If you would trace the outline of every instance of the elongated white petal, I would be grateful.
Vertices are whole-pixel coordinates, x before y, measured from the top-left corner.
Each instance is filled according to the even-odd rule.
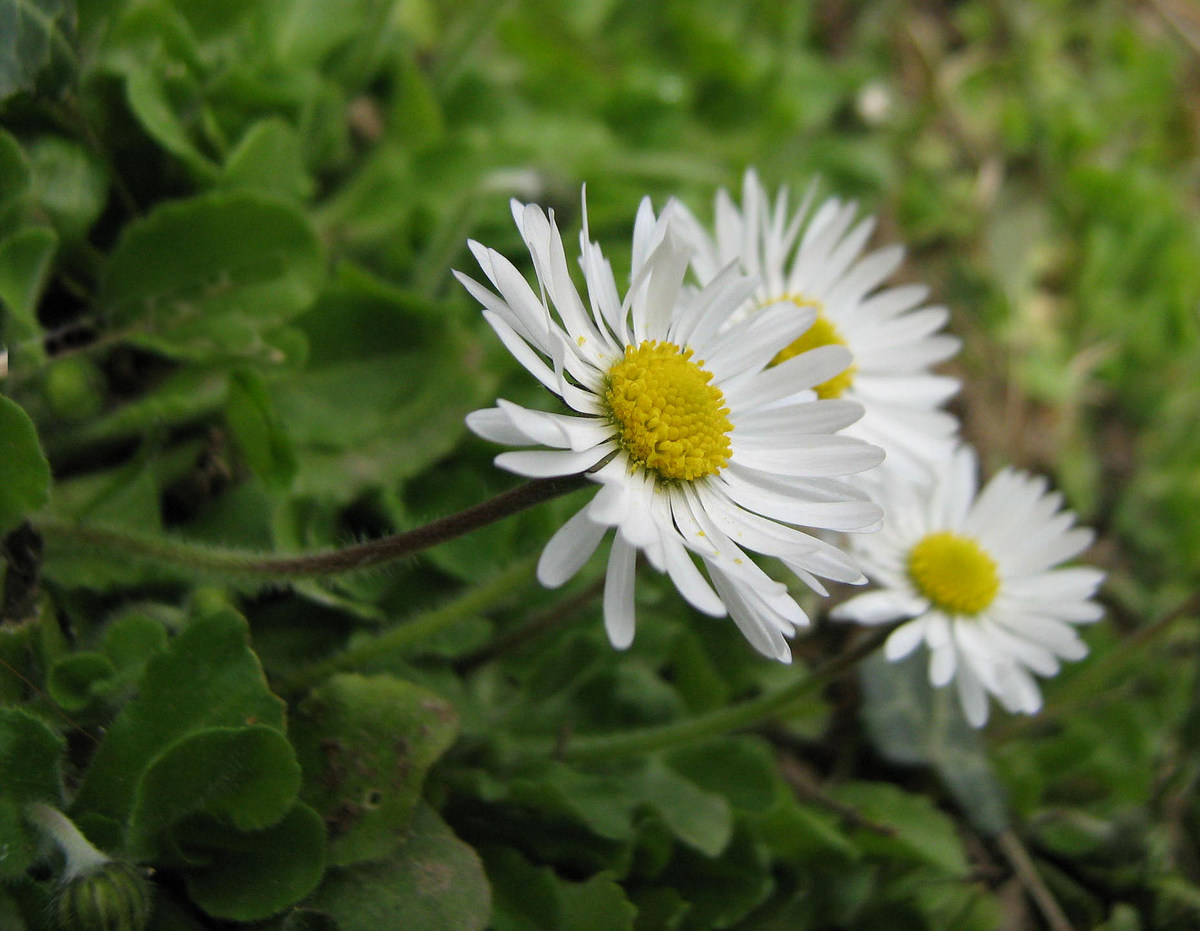
[[[834,608],[831,614],[834,618],[852,620],[865,624],[879,624],[888,623],[906,617],[916,617],[929,606],[926,600],[900,592],[886,591],[873,591],[852,597]]]
[[[517,428],[503,410],[498,407],[479,410],[469,413],[466,418],[468,428],[483,439],[507,445],[525,445],[536,442],[525,433]]]
[[[590,519],[586,508],[579,511],[556,531],[542,551],[537,567],[537,578],[542,585],[549,588],[557,588],[573,577],[592,555],[606,532],[606,528]]]
[[[562,476],[576,474],[587,470],[599,462],[609,450],[602,446],[578,452],[570,451],[518,451],[503,453],[496,457],[495,464],[502,469],[532,478]]]
[[[634,584],[636,557],[636,549],[625,543],[619,536],[614,538],[607,567],[603,603],[604,625],[612,646],[617,649],[627,649],[633,641],[635,629]]]

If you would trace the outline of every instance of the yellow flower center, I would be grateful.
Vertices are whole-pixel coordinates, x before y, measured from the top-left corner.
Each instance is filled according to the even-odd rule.
[[[604,398],[614,424],[619,428],[618,442],[635,464],[668,481],[690,481],[722,471],[731,453],[729,412],[722,391],[710,383],[713,375],[691,359],[692,351],[667,342],[648,340],[635,347],[626,347],[625,356],[612,367],[607,375]]]
[[[818,315],[812,326],[800,336],[777,354],[770,364],[776,365],[806,351],[826,345],[847,345],[837,328],[824,314],[819,302],[812,301],[799,295],[788,295],[784,299],[794,304],[799,308],[811,307],[817,309]],[[815,387],[818,397],[822,399],[838,398],[852,385],[856,367],[852,364],[839,374]]]
[[[910,550],[907,566],[909,575],[918,590],[937,607],[951,614],[975,615],[989,606],[999,590],[1000,580],[996,564],[974,539],[946,531],[928,534]]]

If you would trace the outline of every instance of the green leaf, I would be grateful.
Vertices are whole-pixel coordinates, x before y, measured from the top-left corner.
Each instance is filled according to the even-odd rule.
[[[0,102],[17,93],[33,89],[36,81],[51,65],[74,60],[71,39],[75,16],[75,6],[72,0],[0,0]]]
[[[0,847],[5,855],[0,858],[0,879],[18,879],[39,856],[44,842],[43,836],[25,823],[24,808],[34,801],[45,801],[55,805],[59,804],[62,792],[62,761],[66,742],[38,718],[21,709],[13,707],[0,707],[0,773],[4,774],[0,788]]]
[[[480,859],[473,849],[461,842],[429,806],[418,806],[409,833],[394,858],[385,861],[329,870],[324,882],[305,904],[334,918],[342,931],[378,931],[385,928],[410,928],[425,931],[479,931],[487,925],[491,911],[490,892]]]
[[[718,738],[671,751],[666,757],[668,765],[700,788],[723,797],[732,805],[745,811],[760,812],[773,805],[783,787],[778,776],[776,762],[769,748],[760,739],[739,738]]]
[[[295,450],[284,426],[277,414],[271,397],[262,378],[255,372],[247,370],[236,373],[231,380],[225,415],[234,437],[251,470],[269,486],[285,488],[295,476],[297,465]]]
[[[0,240],[0,302],[5,312],[4,327],[0,330],[8,344],[17,346],[18,359],[27,356],[35,363],[45,354],[39,338],[41,327],[37,319],[37,307],[46,284],[58,244],[58,239],[53,230],[45,227],[28,227]]]
[[[19,523],[26,515],[48,502],[51,477],[48,463],[42,451],[35,427],[28,414],[18,404],[6,397],[0,395],[0,534],[6,533]]]
[[[314,183],[305,166],[301,139],[291,124],[278,117],[269,117],[250,126],[228,158],[218,184],[221,188],[232,189],[240,188],[302,201],[312,194]]]
[[[894,832],[891,837],[870,829],[861,831],[858,839],[860,847],[883,857],[932,865],[951,876],[962,877],[968,873],[967,860],[953,820],[937,809],[928,797],[907,792],[893,784],[878,782],[853,782],[832,788],[830,794],[834,799],[852,808],[862,817]]]
[[[420,797],[427,770],[456,739],[459,719],[451,706],[432,692],[411,683],[387,676],[344,675],[335,676],[305,699],[292,723],[292,736],[305,773],[303,796],[333,827],[329,862],[339,865],[385,858],[401,843]]]
[[[534,866],[519,851],[506,847],[494,847],[481,851],[492,887],[493,911],[491,926],[495,931],[632,931],[636,910],[610,873],[597,873],[585,882],[573,882],[562,878],[549,866]]]
[[[584,773],[557,761],[542,761],[526,766],[522,772],[509,778],[506,795],[515,803],[581,823],[600,838],[628,842],[635,834],[635,823],[645,811],[655,812],[672,835],[707,856],[716,856],[724,849],[732,834],[733,820],[729,803],[720,795],[704,791],[655,758],[616,772],[601,774]]]
[[[91,705],[103,690],[102,686],[116,671],[112,662],[104,654],[92,652],[78,652],[62,658],[51,667],[47,680],[47,691],[53,701],[68,712],[79,712]]]
[[[691,905],[684,927],[705,928],[725,928],[733,926],[769,896],[775,885],[764,846],[743,827],[739,826],[729,844],[719,857],[711,858],[685,847],[679,847],[670,864],[655,878],[657,882],[676,891]]]
[[[202,178],[214,178],[218,173],[218,167],[199,147],[194,140],[196,113],[203,111],[205,105],[201,97],[200,83],[180,60],[139,61],[127,70],[125,87],[130,108],[148,134],[166,150],[177,157]]]
[[[205,864],[184,870],[184,883],[193,902],[213,917],[245,922],[265,919],[297,903],[318,886],[325,869],[325,826],[319,815],[306,805],[297,802],[279,821],[259,831],[239,832],[211,820],[192,820],[179,838],[190,858]]]
[[[627,788],[639,806],[649,806],[657,811],[670,831],[682,841],[708,857],[715,857],[724,850],[733,834],[733,817],[729,802],[723,795],[705,791],[658,760],[651,760],[642,772],[625,777]]]
[[[73,241],[84,237],[100,215],[107,201],[109,181],[106,169],[95,155],[78,143],[58,136],[45,136],[30,143],[27,150],[32,172],[32,195],[35,202],[44,210],[63,239]]]
[[[1010,823],[1003,789],[992,769],[978,732],[966,722],[953,689],[934,689],[929,683],[924,662],[917,656],[894,664],[878,654],[869,657],[860,665],[860,681],[864,698],[864,718],[871,741],[884,758],[903,765],[927,765],[934,768],[976,828],[990,837],[1002,833]]]
[[[20,144],[14,136],[4,129],[0,127],[0,234],[7,232],[11,221],[18,219],[23,212],[24,202],[31,180],[29,164]]]
[[[572,931],[633,931],[637,910],[611,875],[600,873],[581,883],[560,882],[560,893],[564,907],[562,929]]]
[[[140,677],[149,658],[166,647],[166,634],[161,622],[141,613],[133,613],[118,618],[107,627],[103,640],[103,652],[80,651],[61,657],[52,664],[47,679],[47,692],[53,701],[68,712],[77,713],[89,708],[100,699],[114,701],[114,697],[133,687]]]
[[[127,678],[131,683],[140,678],[149,659],[167,648],[168,642],[163,620],[136,608],[114,618],[106,627],[103,637],[103,651],[117,669],[122,685]]]
[[[196,359],[239,358],[278,363],[285,360],[267,338],[269,332],[308,308],[316,299],[324,274],[324,252],[305,216],[296,208],[281,202],[237,192],[210,194],[162,206],[145,218],[129,226],[110,258],[97,304],[117,329],[127,328],[129,340],[172,356]]]
[[[145,770],[137,787],[130,821],[128,845],[132,856],[143,861],[172,860],[188,842],[190,826],[179,824],[200,814],[243,831],[260,829],[275,823],[292,807],[300,784],[300,769],[289,741],[276,729],[260,725],[238,728],[212,728],[191,732],[163,750]]]
[[[495,931],[528,931],[562,928],[562,907],[558,878],[550,867],[534,865],[518,851],[509,847],[491,847],[480,850],[492,892],[492,913],[491,924]]]
[[[85,775],[75,806],[79,811],[90,811],[123,820],[128,817],[141,776],[161,751],[190,732],[212,727],[238,727],[257,723],[282,731],[284,724],[284,703],[269,691],[257,658],[248,645],[248,627],[241,616],[228,609],[193,618],[165,652],[150,658],[139,685],[138,695],[124,707],[110,728]]]
[[[463,376],[463,359],[472,357],[479,348],[453,326],[449,308],[421,300],[345,264],[317,307],[296,322],[308,336],[312,351],[305,377],[272,386],[279,414],[296,444],[300,465],[294,489],[298,494],[349,501],[371,488],[392,487],[447,455],[465,433],[464,416],[485,403],[496,382],[486,371]]]

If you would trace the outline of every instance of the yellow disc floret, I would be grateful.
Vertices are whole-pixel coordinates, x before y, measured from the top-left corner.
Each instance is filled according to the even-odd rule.
[[[945,612],[958,615],[975,615],[987,608],[993,601],[1000,587],[1000,579],[996,564],[974,539],[947,531],[941,531],[927,535],[910,550],[907,565],[909,576],[920,593]]]
[[[826,345],[847,345],[837,328],[823,313],[820,304],[799,296],[789,295],[784,299],[801,308],[813,307],[818,310],[818,316],[810,328],[776,355],[770,364],[775,365],[792,358],[806,351]],[[856,367],[852,364],[839,374],[815,387],[818,397],[822,399],[838,398],[852,385]]]
[[[625,355],[607,373],[604,397],[611,419],[619,431],[617,439],[633,463],[668,481],[690,481],[722,471],[731,455],[729,410],[720,389],[711,384],[712,374],[691,358],[693,352],[670,343],[648,340],[635,347],[626,347]]]

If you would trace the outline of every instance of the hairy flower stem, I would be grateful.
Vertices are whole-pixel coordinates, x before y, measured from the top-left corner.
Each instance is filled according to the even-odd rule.
[[[384,564],[434,546],[551,499],[586,486],[588,478],[583,474],[530,481],[473,507],[403,533],[343,548],[290,556],[274,556],[210,546],[142,534],[49,521],[38,522],[37,529],[52,546],[76,547],[178,568],[193,574],[233,579],[265,581],[314,578],[359,570]]]
[[[896,625],[892,624],[873,630],[851,647],[785,687],[751,700],[676,723],[607,735],[587,736],[568,739],[560,754],[570,762],[598,762],[621,756],[640,754],[667,749],[748,728],[768,720],[802,697],[844,673],[882,645]]]

